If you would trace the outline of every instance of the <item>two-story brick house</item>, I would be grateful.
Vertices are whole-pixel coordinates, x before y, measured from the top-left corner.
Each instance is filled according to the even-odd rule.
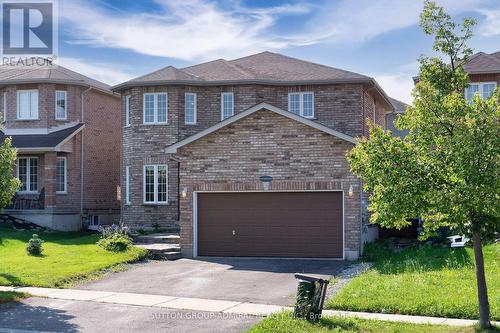
[[[6,137],[12,137],[13,146],[18,149],[18,160],[14,173],[22,181],[22,186],[14,198],[11,206],[4,210],[4,213],[44,226],[59,230],[78,230],[88,225],[94,227],[101,223],[119,222],[120,205],[117,199],[117,186],[119,186],[121,131],[119,120],[121,104],[120,97],[111,91],[108,85],[89,78],[60,66],[48,66],[46,67],[5,67],[0,69],[0,103],[1,109],[0,142]]]
[[[362,191],[361,181],[351,174],[345,155],[356,143],[356,137],[367,135],[368,119],[384,126],[386,112],[392,111],[393,107],[384,92],[371,77],[267,52],[230,61],[221,59],[181,69],[170,66],[116,86],[113,90],[122,94],[123,149],[122,178],[122,221],[131,226],[158,224],[165,226],[180,225],[181,247],[184,256],[316,257],[339,258],[357,258],[361,250],[365,221],[366,196]]]
[[[489,54],[483,52],[479,52],[471,56],[468,61],[464,66],[464,70],[468,73],[470,82],[469,86],[465,92],[466,98],[470,100],[475,93],[479,93],[484,98],[489,97],[500,83],[500,51]]]

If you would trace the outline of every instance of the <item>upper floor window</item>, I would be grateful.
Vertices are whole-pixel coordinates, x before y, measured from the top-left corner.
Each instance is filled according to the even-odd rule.
[[[18,90],[17,93],[17,119],[24,120],[34,120],[38,119],[38,90]]]
[[[125,97],[125,126],[130,126],[131,124],[130,120],[130,116],[131,112],[130,113],[131,103],[131,97],[130,95]]]
[[[66,120],[67,118],[67,92],[65,91],[56,91],[55,94],[55,109],[56,107],[55,114],[55,118],[58,120]]]
[[[314,118],[314,94],[311,92],[301,92],[299,93],[289,93],[288,98],[288,111],[306,118]]]
[[[194,93],[185,93],[185,124],[196,124],[197,120],[196,99],[196,94]]]
[[[144,96],[144,100],[143,104],[144,109],[143,122],[145,124],[167,124],[168,114],[168,98],[167,93],[145,93]]]
[[[168,196],[167,193],[167,165],[144,165],[144,203],[149,204],[167,203]]]
[[[496,88],[497,84],[496,82],[478,82],[476,83],[470,83],[468,87],[466,88],[465,95],[466,99],[470,102],[475,94],[475,93],[479,93],[479,94],[481,98],[485,99],[491,96]]]
[[[17,165],[17,173],[18,177],[21,182],[20,192],[38,192],[38,157],[19,157]]]
[[[233,93],[222,93],[221,98],[221,120],[223,120],[230,117],[234,115],[234,97]]]
[[[66,193],[67,191],[67,172],[66,157],[57,157],[56,168],[56,192],[59,193]]]

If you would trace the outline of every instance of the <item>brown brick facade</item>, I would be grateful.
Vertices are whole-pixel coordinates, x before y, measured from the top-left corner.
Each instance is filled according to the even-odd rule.
[[[345,155],[353,144],[267,110],[262,110],[181,148],[178,153],[181,160],[180,179],[180,188],[187,188],[187,197],[181,199],[181,246],[183,253],[187,256],[193,255],[193,196],[196,191],[262,191],[262,185],[258,178],[263,175],[269,175],[274,178],[269,191],[315,191],[340,190],[344,192],[344,204],[345,250],[350,254],[359,252],[361,227],[360,220],[359,180],[349,172],[349,168]],[[352,184],[354,192],[352,196],[347,195]]]

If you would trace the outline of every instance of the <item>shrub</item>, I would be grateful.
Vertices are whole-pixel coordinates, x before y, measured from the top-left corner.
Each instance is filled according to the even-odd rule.
[[[113,225],[108,227],[100,227],[99,230],[101,233],[101,237],[97,244],[99,246],[103,248],[108,251],[121,252],[127,250],[132,244],[132,239],[128,235],[128,228],[124,226]]]
[[[40,239],[37,234],[33,234],[31,239],[28,241],[26,249],[29,255],[40,255],[42,252],[43,251],[42,246],[43,240]]]

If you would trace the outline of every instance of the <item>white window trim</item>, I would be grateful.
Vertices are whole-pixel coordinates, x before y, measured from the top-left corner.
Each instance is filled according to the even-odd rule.
[[[125,95],[125,127],[127,127],[131,126],[131,119],[130,115],[131,107],[130,101],[131,103],[131,95],[127,95],[126,97]]]
[[[168,93],[166,92],[162,92],[158,93],[144,93],[143,96],[143,124],[146,125],[161,125],[168,124],[168,112],[169,114],[168,105]],[[166,121],[162,122],[158,122],[158,96],[161,95],[165,95],[166,97]],[[146,122],[146,96],[154,96],[154,106],[153,104],[154,121],[152,122]]]
[[[56,90],[55,93],[55,119],[58,120],[67,120],[67,116],[68,112],[67,107],[68,106],[67,99],[67,91],[60,90]],[[57,102],[57,97],[58,93],[62,93],[64,95],[65,105],[65,116],[63,117],[58,117],[57,110],[58,107]]]
[[[31,179],[30,160],[33,159],[37,159],[37,168],[38,170],[40,166],[39,162],[39,158],[36,156],[23,156],[17,158],[16,169],[16,173],[18,180],[19,178],[19,160],[24,159],[28,160],[27,161],[26,185],[26,190],[22,191],[22,190],[17,191],[17,193],[21,193],[30,194],[39,193],[38,188],[38,183],[37,186],[37,190],[35,191],[30,191]],[[37,180],[39,180],[38,175],[37,176]]]
[[[126,166],[125,171],[125,203],[126,205],[130,205],[131,204],[130,197],[130,166]]]
[[[185,93],[185,103],[186,101],[186,97],[189,95],[194,96],[194,122],[190,122],[186,121],[186,102],[185,105],[184,115],[185,117],[185,124],[190,125],[196,125],[197,123],[197,94],[195,93]]]
[[[479,93],[481,98],[484,98],[483,93],[483,86],[485,85],[492,84],[494,85],[494,89],[496,89],[498,85],[496,81],[487,81],[485,82],[469,82],[469,86],[473,85],[477,85],[478,87],[478,93]],[[464,95],[466,98],[467,100],[467,92],[468,86],[466,89],[465,87]],[[473,97],[472,95],[471,98]]]
[[[7,92],[4,92],[3,95],[3,116],[2,123],[6,122],[7,120]]]
[[[234,116],[234,93],[232,92],[225,92],[221,93],[221,121],[222,121],[231,117]],[[232,104],[231,115],[227,117],[224,117],[224,96],[227,95],[228,95],[232,97]]]
[[[57,160],[62,159],[60,160],[64,160],[64,190],[62,191],[56,191],[56,194],[67,194],[67,158],[62,156],[58,156],[56,159],[56,175],[57,173]],[[57,176],[56,178],[56,189],[57,187]]]
[[[306,91],[304,92],[289,92],[288,95],[288,111],[291,112],[290,108],[291,102],[291,95],[299,95],[299,115],[305,118],[310,119],[314,119],[315,117],[315,99],[314,92],[310,91]],[[304,98],[302,97],[306,94],[311,94],[312,96],[312,115],[310,116],[304,116],[304,102],[303,104]]]
[[[101,224],[101,220],[99,215],[89,215],[88,218],[88,229],[91,230],[99,230],[99,228]],[[95,217],[97,221],[97,224],[91,224],[91,221],[92,223]]]
[[[17,98],[16,102],[17,106],[17,120],[38,120],[39,118],[39,93],[38,89],[30,89],[26,90],[17,90]],[[20,105],[19,100],[21,92],[22,93],[34,93],[32,92],[36,92],[38,96],[38,103],[36,109],[36,117],[28,118],[21,118],[20,115]],[[31,105],[31,97],[30,99],[30,107]]]
[[[148,164],[143,166],[143,203],[146,205],[163,205],[168,204],[168,191],[169,187],[168,176],[168,165],[164,164]],[[166,188],[167,186],[166,193],[166,200],[164,201],[158,201],[158,167],[161,167],[159,166],[165,167],[166,171],[166,181],[167,179]],[[146,201],[146,168],[149,167],[154,167],[154,201]]]

